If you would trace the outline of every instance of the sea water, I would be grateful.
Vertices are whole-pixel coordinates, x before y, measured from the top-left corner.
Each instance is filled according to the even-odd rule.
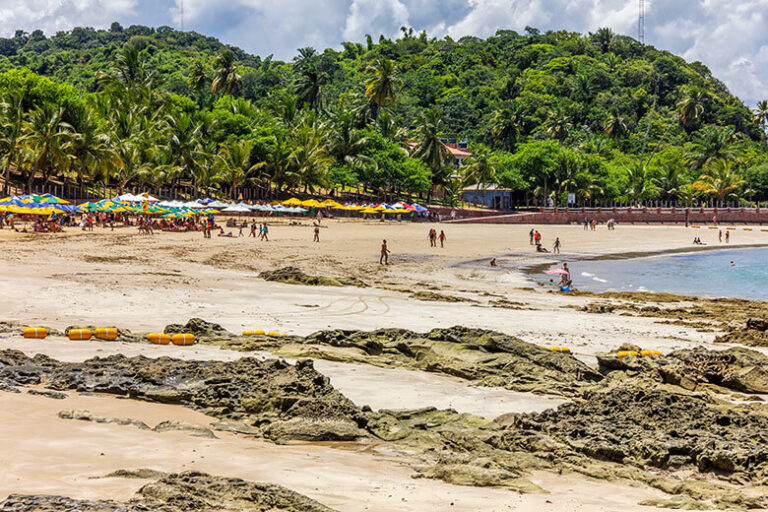
[[[575,289],[586,291],[662,292],[703,297],[730,297],[760,300],[768,300],[768,248],[709,250],[687,253],[624,259],[583,261],[568,262]]]

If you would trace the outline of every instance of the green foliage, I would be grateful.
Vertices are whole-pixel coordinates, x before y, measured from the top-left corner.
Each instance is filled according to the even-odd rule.
[[[107,30],[77,28],[48,38],[40,31],[0,40],[0,164],[4,178],[20,176],[27,184],[59,174],[72,179],[173,187],[182,182],[231,194],[240,186],[317,189],[362,186],[384,195],[429,192],[437,185],[447,199],[456,200],[467,183],[493,182],[528,195],[560,202],[573,191],[581,203],[601,199],[645,200],[714,197],[726,199],[740,193],[768,194],[765,176],[768,103],[762,102],[751,112],[699,63],[691,63],[603,28],[587,36],[568,32],[500,31],[490,38],[435,39],[405,28],[400,39],[343,43],[343,50],[302,48],[290,63],[254,56],[209,37],[163,27],[121,26],[116,22]],[[473,155],[459,171],[443,140],[466,140]]]

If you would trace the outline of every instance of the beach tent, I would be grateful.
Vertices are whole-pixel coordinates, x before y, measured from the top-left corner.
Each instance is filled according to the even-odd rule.
[[[232,205],[220,211],[230,213],[248,213],[252,210],[246,206],[241,204],[236,204],[238,205]]]

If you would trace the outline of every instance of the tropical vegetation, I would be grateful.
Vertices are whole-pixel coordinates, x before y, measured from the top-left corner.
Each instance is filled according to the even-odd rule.
[[[115,24],[108,30],[77,28],[48,37],[40,30],[0,40],[0,178],[5,190],[29,191],[53,183],[67,183],[83,190],[137,188],[236,198],[247,190],[251,197],[267,198],[290,192],[334,194],[353,191],[380,198],[413,197],[456,203],[465,187],[475,185],[484,190],[493,185],[515,191],[516,201],[561,204],[571,195],[580,204],[607,202],[768,200],[768,99],[749,109],[700,63],[685,60],[604,28],[586,35],[563,31],[500,31],[488,38],[436,39],[404,27],[400,38],[345,42],[337,49],[300,48],[290,62],[255,56],[193,32]],[[447,145],[465,140],[472,155],[459,165]]]

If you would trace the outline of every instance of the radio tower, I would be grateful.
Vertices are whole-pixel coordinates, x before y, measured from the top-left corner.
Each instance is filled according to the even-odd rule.
[[[644,26],[645,22],[644,5],[644,0],[639,0],[639,8],[638,31],[638,38],[640,42],[644,45]]]

